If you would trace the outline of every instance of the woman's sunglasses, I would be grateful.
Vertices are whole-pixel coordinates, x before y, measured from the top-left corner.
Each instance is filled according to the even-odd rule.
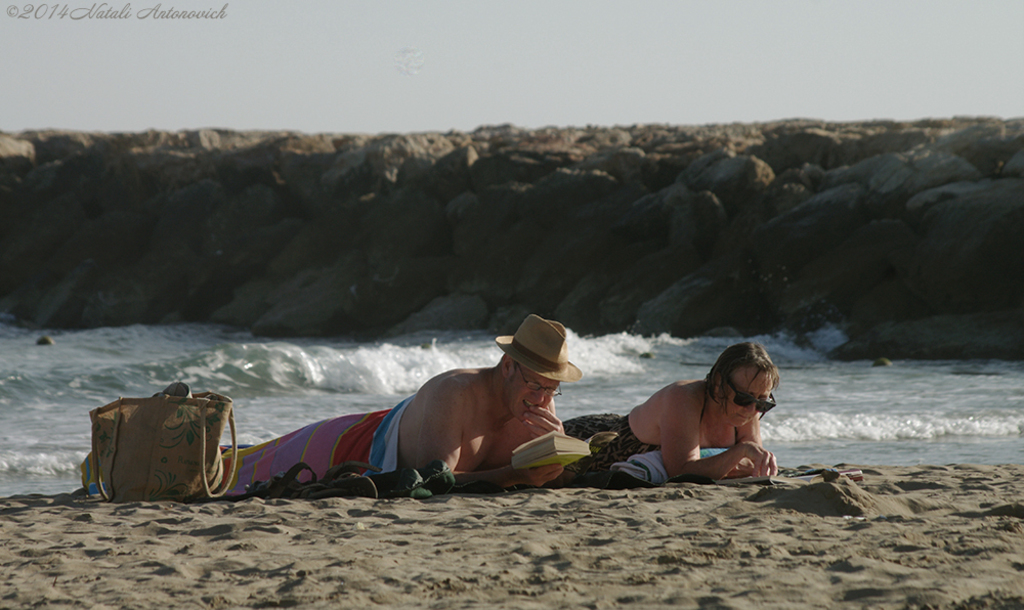
[[[757,411],[763,415],[776,406],[776,402],[771,392],[768,399],[759,399],[748,393],[740,391],[733,385],[732,381],[727,379],[728,386],[736,393],[732,401],[739,406],[744,407],[754,404]]]

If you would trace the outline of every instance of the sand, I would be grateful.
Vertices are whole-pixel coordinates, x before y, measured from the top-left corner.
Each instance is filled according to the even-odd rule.
[[[676,484],[654,489],[611,491],[597,489],[527,490],[496,495],[447,495],[426,499],[252,500],[203,504],[145,503],[107,504],[66,494],[0,497],[0,608],[51,607],[134,608],[400,607],[411,608],[652,608],[670,606],[710,608],[1024,608],[1024,466],[951,465],[902,467],[861,466],[866,479],[759,487]]]

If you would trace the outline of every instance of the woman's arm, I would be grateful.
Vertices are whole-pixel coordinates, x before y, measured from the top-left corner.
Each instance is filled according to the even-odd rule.
[[[694,474],[716,479],[743,476],[765,476],[777,474],[775,456],[761,447],[759,425],[756,419],[739,429],[735,429],[735,444],[722,453],[704,458],[700,458],[702,414],[705,407],[705,398],[703,384],[699,383],[673,386],[655,395],[661,402],[658,409],[660,417],[660,440],[664,464],[669,477],[685,474]]]

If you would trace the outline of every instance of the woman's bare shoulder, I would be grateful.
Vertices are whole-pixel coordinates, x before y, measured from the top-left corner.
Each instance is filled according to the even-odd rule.
[[[671,402],[690,401],[696,398],[701,398],[704,393],[704,380],[681,380],[672,383],[661,389],[656,395],[662,395],[662,398]]]
[[[681,380],[669,384],[659,390],[646,401],[634,409],[648,417],[657,413],[660,420],[661,415],[677,414],[682,411],[688,410],[687,407],[702,400],[703,392],[703,381],[697,380]]]

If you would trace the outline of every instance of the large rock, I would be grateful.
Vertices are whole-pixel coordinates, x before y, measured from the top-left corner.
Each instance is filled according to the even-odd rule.
[[[75,231],[53,251],[47,262],[47,267],[58,274],[65,274],[79,266],[83,260],[91,260],[104,274],[118,269],[126,271],[149,249],[156,221],[154,216],[132,211],[116,210],[92,219],[84,219]]]
[[[851,167],[840,168],[827,173],[820,188],[829,189],[845,184],[857,183],[869,190],[865,200],[865,210],[874,218],[900,217],[905,202],[917,193],[949,183],[978,180],[983,176],[973,165],[958,156],[941,152],[919,151],[909,155],[890,153],[869,158]]]
[[[636,318],[638,309],[645,302],[656,297],[676,281],[681,271],[698,269],[703,261],[700,255],[689,246],[669,247],[652,252],[642,244],[630,244],[615,250],[613,255],[589,266],[591,272],[581,277],[554,310],[560,319],[570,320],[571,327],[585,333],[609,333],[629,328]]]
[[[438,201],[421,192],[402,189],[389,196],[366,198],[363,210],[359,215],[359,230],[355,242],[348,245],[359,248],[371,259],[399,261],[407,257],[441,256],[452,251],[452,239],[444,208]]]
[[[21,137],[33,145],[35,153],[35,163],[41,165],[55,161],[64,159],[93,146],[101,136],[80,132],[48,131],[33,131],[25,132]]]
[[[669,229],[668,242],[670,247],[693,248],[705,261],[710,258],[719,239],[728,222],[727,214],[724,207],[715,194],[709,191],[704,191],[697,193],[692,193],[685,197],[681,204],[676,206],[668,220]]]
[[[638,309],[635,323],[631,330],[642,335],[654,335],[665,333],[680,337],[696,336],[712,329],[728,326],[733,326],[748,333],[753,333],[766,322],[770,314],[764,306],[764,299],[760,297],[749,267],[739,256],[712,262],[703,268],[678,280],[656,297],[643,303]]]
[[[464,146],[449,153],[441,158],[426,171],[422,172],[418,179],[423,185],[424,189],[442,204],[446,204],[455,197],[470,190],[471,186],[471,180],[470,169],[480,157],[474,146]]]
[[[332,153],[317,153],[309,154],[282,152],[276,170],[285,190],[287,198],[295,209],[297,214],[307,218],[319,218],[331,212],[339,202],[337,190],[349,190],[338,186],[339,179],[331,175],[339,156]]]
[[[934,312],[942,314],[963,314],[994,311],[1017,307],[1024,301],[1024,251],[1021,247],[1021,237],[1024,233],[1024,179],[1003,179],[987,182],[986,187],[963,192],[934,204],[925,212],[921,223],[922,241],[904,272],[909,286],[927,302]]]
[[[965,158],[986,177],[993,177],[999,174],[1001,167],[1017,152],[1024,149],[1024,121],[1019,120],[1006,122],[990,120],[953,131],[938,138],[930,147],[936,150],[948,152]]]
[[[933,142],[941,135],[939,130],[933,127],[923,126],[910,126],[905,124],[885,122],[876,126],[870,127],[858,137],[849,139],[844,144],[843,165],[849,165],[874,156],[897,152],[916,150]],[[830,166],[830,169],[838,166],[838,164]]]
[[[103,134],[42,131],[0,136],[0,309],[23,323],[67,327],[208,320],[251,328],[256,334],[316,336],[342,334],[366,338],[433,327],[501,328],[512,332],[528,311],[559,319],[579,334],[635,331],[693,336],[721,326],[753,333],[814,330],[819,324],[840,323],[854,346],[890,328],[922,329],[932,319],[936,346],[947,314],[960,321],[1021,308],[1024,265],[1017,242],[1023,233],[1024,120],[954,118],[901,122],[828,123],[808,120],[700,126],[646,125],[527,130],[503,124],[462,132],[375,135],[203,130]],[[978,333],[963,353],[1010,354],[996,332]],[[1013,337],[1011,318],[982,318],[985,328],[1003,327]],[[914,351],[930,358],[947,348]]]
[[[410,158],[419,158],[433,161],[446,155],[454,149],[452,142],[447,138],[439,134],[420,133],[383,136],[374,140],[365,147],[365,158],[375,175],[389,182],[395,183],[402,167]]]
[[[1024,149],[1021,149],[1014,154],[1004,165],[1001,171],[1001,176],[1010,177],[1024,178]]]
[[[783,288],[779,297],[778,312],[794,326],[798,328],[805,324],[807,316],[821,315],[826,311],[835,311],[848,318],[853,312],[852,307],[860,297],[884,281],[896,278],[898,274],[894,263],[911,254],[920,240],[909,226],[899,220],[884,220],[870,223],[858,229],[847,239],[806,265],[795,275],[794,280]]]
[[[87,213],[74,193],[65,193],[54,198],[36,203],[22,202],[25,209],[14,228],[4,237],[0,247],[0,294],[7,294],[35,275],[46,270],[46,264],[53,253],[72,237],[87,219]]]
[[[652,242],[660,246],[680,247],[694,249],[705,260],[709,258],[717,240],[728,222],[725,208],[711,191],[694,193],[681,183],[676,183],[659,191],[635,200],[611,228],[613,232],[629,242]]]
[[[768,164],[754,156],[736,155],[727,150],[720,150],[695,160],[678,178],[695,192],[710,191],[719,199],[729,218],[733,218],[740,213],[742,209],[756,202],[775,178],[775,174]]]
[[[550,156],[529,151],[511,150],[480,156],[470,168],[471,183],[474,190],[478,193],[490,186],[500,186],[510,182],[531,183],[549,174],[562,166],[561,160]]]
[[[575,169],[586,170],[596,170],[612,176],[622,183],[627,183],[642,180],[647,155],[642,149],[634,147],[625,147],[594,155],[577,164]]]
[[[19,177],[24,175],[35,165],[36,159],[35,148],[31,142],[13,138],[0,132],[0,188],[16,184]]]
[[[386,334],[390,336],[395,336],[424,331],[442,331],[486,328],[489,314],[486,302],[478,296],[455,294],[435,298],[422,309],[414,313],[401,323],[390,328]]]
[[[615,179],[602,172],[560,169],[531,185],[514,182],[486,189],[479,197],[466,193],[450,201],[446,209],[452,227],[453,249],[459,262],[452,270],[448,286],[452,291],[480,295],[490,303],[503,304],[514,298],[525,298],[533,306],[554,308],[562,297],[593,263],[605,255],[609,238],[600,221],[581,222],[577,215],[587,202],[596,201],[595,206],[603,206],[602,202],[612,200],[619,185]]]
[[[798,168],[806,162],[826,168],[837,167],[849,163],[842,148],[843,140],[839,134],[825,129],[813,127],[794,131],[786,130],[775,130],[767,135],[765,142],[750,149],[749,153],[762,159],[778,174],[790,169]]]
[[[265,277],[251,279],[230,291],[230,300],[210,313],[209,320],[215,323],[244,328],[252,328],[261,317],[268,312],[273,305],[271,301],[273,295],[278,286],[274,281]]]
[[[832,357],[845,360],[888,358],[915,359],[995,359],[1024,360],[1024,311],[1017,309],[998,312],[954,315],[943,315],[901,322],[891,321],[884,322],[865,334],[842,345],[831,352]]]
[[[778,215],[786,213],[798,206],[814,195],[817,189],[817,185],[820,181],[820,176],[825,173],[816,166],[805,164],[802,168],[790,168],[776,176],[763,195],[765,211],[769,218]]]
[[[561,221],[574,214],[591,202],[599,202],[621,186],[620,182],[607,173],[595,170],[577,170],[560,168],[538,180],[519,197],[515,201],[518,214],[522,218],[533,220],[539,223],[552,223]]]
[[[918,231],[924,231],[921,227],[925,214],[933,207],[940,202],[961,197],[988,190],[992,183],[988,180],[981,180],[976,182],[954,182],[920,192],[909,199],[904,207],[904,219]]]
[[[800,271],[803,267],[845,241],[859,228],[866,223],[863,202],[866,191],[860,184],[851,183],[820,192],[792,210],[774,218],[760,226],[754,231],[749,244],[760,279],[766,290],[776,301],[787,285],[796,280]]]
[[[348,334],[363,336],[379,334],[402,321],[440,295],[446,268],[450,263],[448,259],[410,258],[386,268],[376,266],[354,251],[329,268],[304,271],[287,281],[272,287],[247,285],[234,292],[235,300],[218,310],[216,315],[222,319],[229,315],[243,315],[247,308],[261,314],[251,327],[254,334],[269,336],[325,336]],[[253,294],[253,287],[265,290],[263,294]]]
[[[247,148],[218,151],[210,156],[216,180],[232,193],[239,192],[251,186],[261,185],[271,188],[278,187],[280,182],[278,171],[281,155],[287,153],[296,154],[289,144],[289,139],[278,142],[262,144]],[[334,150],[327,142],[316,140],[321,145],[314,148],[317,153],[324,154]],[[213,145],[203,139],[202,148],[206,149]],[[219,142],[221,137],[213,131],[214,141]]]
[[[357,266],[358,261],[348,261],[349,264],[341,265],[325,270],[308,270],[300,273],[293,279],[263,297],[265,302],[254,306],[265,310],[251,326],[253,334],[267,336],[316,336],[340,334],[354,327],[355,322],[348,313],[354,309],[357,296],[362,269]],[[227,307],[239,308],[239,304],[232,302]],[[220,315],[225,315],[222,308]]]
[[[862,293],[855,296],[853,302],[843,309],[848,312],[845,320],[837,320],[843,324],[848,336],[853,339],[859,338],[866,332],[885,322],[900,322],[921,318],[930,314],[930,310],[925,302],[909,288],[905,280],[898,276],[883,280]]]
[[[58,327],[79,326],[82,318],[82,314],[87,302],[89,285],[95,276],[95,263],[89,259],[79,265],[64,277],[61,281],[48,292],[38,305],[34,322],[38,327]]]
[[[701,306],[700,300],[713,293],[713,278],[706,275],[692,274],[679,280],[657,297],[642,304],[637,313],[636,321],[630,331],[644,335],[674,334],[680,321],[689,322],[683,319],[685,313],[694,311],[709,312],[711,309]],[[682,336],[690,336],[696,333],[683,331]],[[708,320],[702,320],[702,327],[708,324]],[[714,322],[706,327],[714,327]]]

